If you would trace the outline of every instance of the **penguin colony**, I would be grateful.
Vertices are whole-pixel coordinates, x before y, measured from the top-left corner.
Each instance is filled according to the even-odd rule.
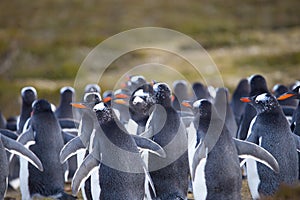
[[[27,200],[36,197],[46,197],[56,199],[75,199],[80,191],[84,199],[119,200],[151,199],[158,200],[186,200],[188,193],[192,193],[195,199],[218,199],[241,200],[242,176],[247,179],[252,198],[272,197],[282,185],[292,186],[298,183],[299,176],[300,126],[300,86],[299,82],[288,87],[276,84],[270,92],[264,77],[260,75],[253,75],[247,79],[241,79],[231,97],[227,88],[209,88],[198,81],[189,86],[184,80],[175,80],[171,89],[168,84],[161,82],[147,82],[143,76],[131,75],[122,85],[120,90],[102,92],[97,84],[88,84],[80,101],[75,101],[75,90],[71,87],[63,87],[60,91],[60,104],[56,107],[45,99],[38,99],[38,94],[34,87],[24,87],[21,91],[22,102],[20,115],[8,120],[1,114],[0,128],[0,199],[4,199],[7,186],[20,189],[23,200]],[[64,188],[65,181],[71,181],[72,194],[65,193]]]

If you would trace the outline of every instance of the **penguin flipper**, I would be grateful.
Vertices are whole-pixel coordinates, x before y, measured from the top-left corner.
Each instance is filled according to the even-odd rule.
[[[294,134],[293,135],[294,139],[297,149],[298,152],[300,152],[300,137],[298,135]]]
[[[160,145],[153,141],[147,138],[137,135],[132,135],[132,136],[136,143],[139,148],[145,149],[163,158],[167,157],[166,156],[166,153],[162,147]]]
[[[62,131],[63,139],[65,144],[71,140],[76,137],[76,136],[72,134],[65,131]]]
[[[208,151],[208,147],[206,147],[206,145],[202,142],[203,143],[199,143],[198,147],[196,149],[193,159],[192,164],[192,168],[191,175],[193,180],[194,180],[197,167],[201,160],[207,157]]]
[[[1,139],[4,146],[10,153],[18,155],[22,157],[28,161],[38,169],[41,171],[43,171],[43,167],[41,162],[37,156],[31,151],[25,147],[20,143],[3,135],[1,135]]]
[[[14,132],[8,129],[0,129],[0,133],[3,135],[5,135],[5,136],[10,138],[14,140],[17,140],[18,136],[19,135]]]
[[[76,171],[72,180],[72,194],[75,195],[77,194],[82,183],[85,182],[92,172],[98,168],[100,164],[100,161],[93,157],[92,154],[89,154],[83,161],[82,163]]]
[[[78,151],[83,150],[86,148],[82,142],[80,138],[81,137],[75,137],[72,139],[67,143],[64,146],[61,150],[60,155],[60,162],[63,163],[72,156],[78,153]]]
[[[153,133],[153,128],[151,125],[149,128],[139,135],[145,138],[151,138],[155,135]]]
[[[24,132],[20,135],[19,136],[17,140],[19,142],[24,145],[28,147],[29,146],[33,144],[35,144],[35,139],[34,132],[31,126],[26,132]]]
[[[59,123],[62,129],[67,128],[69,129],[74,128],[78,128],[79,126],[79,122],[76,120],[68,118],[62,118],[64,119],[59,119]]]
[[[255,160],[264,164],[277,173],[279,173],[279,166],[277,160],[267,151],[263,148],[253,143],[247,141],[243,141],[238,139],[233,138],[239,157],[244,159],[249,158],[251,158]]]

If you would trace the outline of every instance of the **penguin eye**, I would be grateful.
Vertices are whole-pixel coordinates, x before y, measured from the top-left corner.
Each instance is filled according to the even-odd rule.
[[[256,101],[254,102],[258,104],[260,102],[258,100],[254,100]]]

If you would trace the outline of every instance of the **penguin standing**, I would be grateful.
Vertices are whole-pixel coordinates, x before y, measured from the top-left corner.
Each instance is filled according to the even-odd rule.
[[[60,91],[60,101],[59,105],[55,111],[54,113],[59,120],[67,119],[65,120],[77,119],[78,117],[78,112],[75,112],[78,110],[73,110],[71,104],[74,100],[75,96],[75,92],[74,88],[67,86],[66,87],[62,87]],[[75,156],[68,160],[68,179],[72,179],[73,176],[77,168],[77,160]],[[63,130],[72,132],[68,129],[64,129],[64,128],[62,125]]]
[[[71,87],[66,86],[66,87],[61,88],[60,93],[60,101],[59,105],[55,111],[55,114],[58,119],[67,118],[71,119],[75,118],[73,114],[73,112],[71,104],[74,100],[75,94],[75,90]]]
[[[290,129],[289,124],[279,104],[274,96],[268,93],[263,93],[263,94],[241,99],[244,102],[248,102],[256,109],[257,113],[255,120],[246,140],[259,145],[271,153],[276,159],[279,165],[279,173],[274,172],[259,163],[252,160],[247,161],[247,166],[248,182],[252,196],[255,199],[261,196],[269,196],[274,194],[281,184],[285,184],[292,185],[298,182],[298,162],[297,149],[300,150],[299,137],[292,133]]]
[[[136,134],[139,135],[143,132],[145,131],[146,124],[150,115],[151,111],[150,111],[153,104],[152,98],[151,98],[153,94],[153,89],[151,84],[145,84],[134,91],[129,100],[129,112],[132,120],[138,125]]]
[[[33,112],[30,124],[30,128],[19,136],[18,141],[23,144],[27,144],[29,139],[36,142],[30,146],[30,150],[36,154],[43,164],[44,170],[43,172],[38,171],[30,164],[29,164],[22,159],[20,161],[20,176],[22,199],[30,199],[35,196],[53,197],[59,199],[76,199],[70,195],[69,195],[64,192],[64,174],[65,170],[64,165],[60,163],[59,155],[60,151],[64,145],[64,141],[67,137],[66,133],[62,133],[58,120],[51,109],[51,104],[47,101],[42,99],[34,102],[33,105]]]
[[[294,112],[291,127],[291,131],[292,129],[293,133],[299,136],[300,136],[300,100],[296,109]],[[287,92],[278,97],[279,102],[290,99],[300,99],[300,86],[296,86],[291,92]],[[300,178],[300,161],[299,163],[299,180]],[[298,151],[298,159],[300,159],[300,154]]]
[[[238,129],[234,114],[229,104],[229,92],[227,88],[218,88],[216,91],[216,96],[214,100],[214,105],[217,111],[221,118],[221,119],[225,119],[225,123],[226,125],[233,137],[236,137],[237,131]]]
[[[7,181],[9,170],[9,164],[5,150],[7,150],[12,153],[16,154],[31,162],[34,167],[41,171],[43,171],[43,167],[41,162],[37,157],[36,155],[26,148],[20,143],[19,143],[12,139],[2,134],[0,134],[0,199],[4,199],[5,194],[7,186]]]
[[[21,108],[20,115],[17,120],[17,129],[16,134],[20,134],[28,128],[28,119],[30,118],[32,110],[32,104],[37,98],[37,93],[35,88],[30,86],[28,86],[22,88],[21,93],[22,103]],[[20,166],[19,157],[15,156],[14,156],[11,161],[9,171],[9,184],[12,188],[16,189],[20,186],[19,179],[19,172]]]
[[[23,128],[27,120],[30,118],[32,110],[32,104],[37,98],[37,93],[35,88],[30,86],[22,88],[21,92],[22,102],[20,115],[19,119],[17,123],[17,133],[20,134],[23,132]]]
[[[256,111],[251,105],[247,104],[246,103],[245,111],[242,117],[240,125],[238,131],[237,135],[239,139],[244,140],[246,139],[251,123],[252,119],[255,117],[256,113]],[[258,95],[264,93],[269,93],[266,81],[264,77],[260,75],[253,75],[249,78],[250,88],[250,92],[249,96],[253,96]]]
[[[173,108],[178,111],[185,110],[186,110],[186,108],[181,106],[181,102],[184,100],[189,100],[188,95],[188,89],[187,82],[184,80],[177,80],[173,82],[174,100],[173,98],[172,104]]]
[[[158,145],[152,141],[141,137],[128,134],[125,128],[117,118],[112,108],[101,102],[93,107],[93,109],[96,115],[98,124],[101,125],[96,128],[95,136],[93,140],[93,147],[92,151],[85,159],[76,172],[72,182],[72,190],[75,195],[78,191],[80,184],[88,177],[90,172],[99,166],[99,176],[101,192],[100,195],[100,199],[124,200],[139,199],[143,199],[145,191],[144,187],[144,183],[147,173],[137,146],[148,147],[162,156],[165,156],[163,149]],[[67,159],[69,154],[84,146],[79,137],[72,140],[62,149],[61,156],[61,160],[63,161]],[[83,105],[78,106],[82,108],[88,108]]]
[[[232,99],[231,100],[230,105],[235,116],[236,122],[238,126],[240,125],[242,117],[245,111],[245,106],[247,105],[240,101],[240,98],[244,97],[249,96],[250,91],[250,87],[249,83],[247,79],[241,79],[237,86],[232,95]]]
[[[167,158],[161,158],[155,155],[150,154],[148,161],[149,169],[157,194],[156,198],[153,195],[153,199],[161,199],[167,200],[176,199],[187,199],[189,170],[188,161],[188,151],[187,153],[188,144],[185,126],[176,110],[171,106],[171,91],[168,85],[164,83],[156,83],[153,87],[154,94],[153,97],[155,103],[153,112],[151,114],[147,123],[147,128],[144,134],[142,134],[156,142],[163,147],[166,152]]]
[[[195,98],[195,100],[199,100],[204,99],[212,100],[212,98],[209,92],[207,87],[201,83],[199,82],[194,82],[192,86]]]
[[[193,179],[193,193],[196,200],[207,199],[237,200],[241,199],[242,178],[240,169],[240,165],[238,155],[243,158],[250,157],[254,157],[269,164],[269,166],[278,171],[278,165],[273,156],[259,146],[244,141],[233,139],[232,134],[225,124],[225,120],[221,118],[212,104],[207,100],[204,99],[194,102],[193,107],[195,118],[190,128],[189,137],[193,138],[193,144],[189,144],[189,148],[194,150],[189,152],[189,157],[191,172]]]

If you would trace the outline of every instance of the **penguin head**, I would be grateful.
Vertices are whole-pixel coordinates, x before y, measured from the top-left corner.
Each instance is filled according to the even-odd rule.
[[[32,104],[37,98],[37,93],[35,88],[30,86],[29,87],[25,87],[21,90],[21,94],[23,102],[24,103],[28,105],[32,105]]]
[[[256,110],[259,115],[259,113],[268,112],[274,109],[279,107],[279,104],[275,97],[275,96],[272,95],[268,93],[265,93],[251,97],[240,98],[242,102],[247,102],[251,104]]]
[[[288,92],[288,88],[285,86],[281,84],[276,84],[272,89],[272,93],[277,97],[278,97],[287,92]]]
[[[154,93],[153,88],[151,84],[146,84],[136,89],[131,96],[129,102],[129,106],[130,110],[134,112],[138,112],[145,115],[148,115],[149,113],[150,108],[154,105],[154,102],[152,98],[150,97],[152,97]]]
[[[46,100],[44,99],[39,99],[41,100],[37,100],[33,102],[32,107],[32,111],[33,109],[32,113],[35,114],[41,113],[44,112],[52,112],[51,104]]]
[[[139,87],[147,83],[146,79],[144,79],[146,78],[140,75],[132,75],[134,76],[129,76],[128,79],[126,86],[127,86],[129,90],[133,92],[134,91]]]
[[[200,120],[206,119],[209,120],[213,117],[215,117],[214,115],[218,116],[217,113],[217,112],[214,106],[210,101],[206,99],[201,99],[203,100],[198,100],[193,103],[193,108],[195,115],[199,115]]]
[[[101,89],[99,85],[97,84],[87,84],[85,87],[84,91],[85,93],[96,92],[100,93],[101,91]]]
[[[84,96],[83,100],[85,105],[91,109],[97,104],[101,102],[101,97],[99,93],[97,92],[88,92],[90,93],[86,93]]]
[[[66,87],[62,87],[60,91],[61,96],[62,98],[60,99],[68,102],[66,103],[70,103],[72,100],[75,94],[75,92],[74,88],[67,86]]]
[[[250,96],[258,95],[263,93],[267,93],[268,92],[267,85],[265,78],[261,75],[255,74],[256,75],[252,75],[249,79],[250,87]]]
[[[187,97],[188,86],[186,85],[188,85],[186,81],[184,80],[177,80],[173,82],[173,87],[174,93],[178,98],[182,99]]]
[[[171,105],[171,90],[167,84],[165,83],[157,83],[153,85],[153,89],[154,93],[153,98],[154,96],[154,101],[156,104],[167,105],[165,106]]]
[[[112,109],[103,102],[101,102],[97,104],[93,107],[93,110],[96,114],[98,120],[100,124],[105,124],[107,122],[111,121],[113,118],[113,113]]]
[[[292,91],[288,92],[285,93],[278,97],[277,100],[284,100],[292,98],[296,99],[300,99],[300,85],[296,86],[295,86]]]

